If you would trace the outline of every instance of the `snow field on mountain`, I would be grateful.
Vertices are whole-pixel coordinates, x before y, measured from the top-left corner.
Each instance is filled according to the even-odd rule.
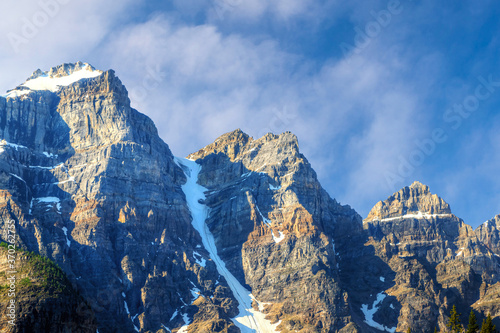
[[[384,326],[375,321],[373,317],[378,310],[381,304],[387,295],[383,292],[377,294],[377,297],[369,309],[368,304],[362,304],[361,310],[365,317],[365,323],[371,327],[375,328],[382,331],[386,331],[392,333],[396,332],[396,327],[390,328]]]
[[[13,90],[8,93],[0,96],[7,98],[9,97],[12,98],[17,97],[28,94],[31,91],[43,90],[47,90],[55,92],[62,86],[67,86],[78,81],[82,79],[89,78],[93,78],[99,76],[104,72],[97,70],[93,70],[91,66],[85,65],[82,69],[75,71],[69,75],[58,77],[51,77],[46,74],[46,72],[42,75],[34,79],[30,79],[25,82],[20,86],[29,88],[29,90]]]
[[[208,207],[198,201],[206,198],[204,192],[208,190],[197,183],[199,173],[202,167],[194,161],[184,159],[176,158],[176,162],[186,168],[185,173],[188,181],[181,187],[186,196],[187,203],[193,219],[192,223],[194,228],[200,233],[204,247],[206,248],[217,267],[219,274],[224,276],[235,297],[238,301],[239,314],[232,320],[238,328],[239,327],[242,333],[269,333],[276,332],[276,328],[277,324],[272,324],[267,320],[262,312],[254,310],[251,305],[255,298],[247,289],[243,287],[237,279],[229,272],[221,258],[218,256],[214,238],[207,226],[205,222],[208,215]]]

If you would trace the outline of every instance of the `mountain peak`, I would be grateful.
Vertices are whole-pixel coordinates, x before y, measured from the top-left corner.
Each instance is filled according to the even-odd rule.
[[[64,76],[69,76],[77,72],[84,70],[84,71],[102,73],[102,71],[96,69],[90,64],[79,61],[75,63],[65,63],[58,66],[53,67],[48,71],[42,71],[38,69],[28,78],[26,82],[42,77],[57,78],[66,77]]]
[[[61,86],[67,86],[82,79],[97,77],[103,73],[103,71],[97,70],[89,64],[79,61],[75,63],[66,63],[52,68],[48,71],[43,71],[38,69],[22,84],[14,89],[10,90],[4,95],[1,97],[10,98],[17,97],[28,94],[32,91],[46,90],[54,92],[58,91]]]
[[[298,154],[298,139],[294,134],[288,131],[278,135],[272,133],[268,133],[259,139],[255,139],[244,132],[240,129],[235,130],[224,134],[219,137],[212,143],[198,151],[189,155],[187,158],[197,160],[195,159],[202,158],[213,153],[222,153],[228,156],[233,161],[242,156],[242,154],[258,150],[265,144],[273,142],[283,146],[290,146],[292,151]]]
[[[224,134],[217,138],[214,142],[214,143],[221,142],[229,142],[227,141],[235,142],[239,142],[243,144],[245,144],[254,139],[240,129],[239,128],[235,130]]]
[[[379,220],[397,218],[406,216],[411,217],[435,217],[439,215],[450,215],[451,211],[448,203],[435,194],[432,194],[428,186],[417,181],[403,188],[385,200],[377,203],[372,209],[365,220],[365,222]]]
[[[408,187],[412,188],[416,188],[420,189],[425,192],[429,192],[429,187],[427,185],[423,184],[422,183],[418,181],[415,181]]]

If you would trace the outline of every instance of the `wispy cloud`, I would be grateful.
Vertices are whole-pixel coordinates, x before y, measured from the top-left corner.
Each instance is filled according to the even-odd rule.
[[[342,53],[340,43],[354,43],[357,30],[367,28],[393,2],[380,0],[368,4],[359,0],[343,3],[335,0],[313,1],[294,0],[254,1],[228,0],[187,0],[107,3],[90,0],[83,5],[73,0],[32,0],[0,4],[4,17],[0,24],[0,89],[4,91],[17,85],[37,68],[47,69],[60,63],[81,60],[89,62],[101,69],[114,69],[128,88],[133,107],[153,118],[162,137],[177,155],[185,155],[209,143],[223,133],[239,127],[256,137],[268,131],[279,132],[290,130],[298,135],[302,150],[317,171],[322,183],[333,196],[353,206],[364,216],[378,200],[383,200],[398,188],[388,187],[387,176],[415,147],[415,142],[427,138],[435,127],[442,123],[443,112],[472,91],[479,75],[487,76],[499,66],[497,29],[499,8],[491,0],[480,4],[470,1],[444,5],[427,0],[421,2],[399,1],[403,10],[391,16],[390,21],[358,52]],[[480,201],[489,215],[494,215],[496,195],[481,193],[479,184],[489,183],[495,192],[500,185],[495,178],[496,157],[495,130],[489,127],[488,141],[482,137],[483,129],[491,125],[492,113],[477,113],[430,156],[397,186],[407,185],[417,178],[430,183],[431,188],[460,207],[466,207],[465,201]],[[492,97],[481,109],[490,110],[499,104],[498,98]],[[470,159],[460,157],[465,148],[470,147]],[[14,35],[21,36],[16,45],[11,41]],[[474,214],[463,210],[463,216],[473,218]]]

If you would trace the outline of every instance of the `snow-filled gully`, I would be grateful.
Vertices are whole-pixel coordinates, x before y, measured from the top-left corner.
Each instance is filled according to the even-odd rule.
[[[239,314],[232,320],[238,328],[239,327],[242,333],[267,333],[276,332],[276,327],[278,323],[273,325],[270,321],[266,320],[263,313],[252,308],[252,300],[256,301],[252,294],[229,272],[221,258],[218,255],[214,239],[205,222],[208,215],[208,207],[200,203],[200,199],[205,199],[204,192],[208,190],[197,183],[199,173],[202,167],[194,161],[185,159],[176,158],[176,162],[185,167],[185,173],[188,181],[181,187],[186,196],[187,203],[192,215],[192,226],[200,233],[204,247],[209,253],[210,257],[216,265],[220,275],[224,276],[235,297],[238,301]]]

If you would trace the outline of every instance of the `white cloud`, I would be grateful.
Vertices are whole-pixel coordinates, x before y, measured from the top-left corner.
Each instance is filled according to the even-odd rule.
[[[268,38],[254,39],[235,34],[224,35],[213,25],[190,26],[178,23],[169,17],[159,15],[142,24],[132,24],[110,40],[101,57],[109,59],[109,67],[114,68],[129,89],[133,106],[152,117],[159,129],[160,134],[175,154],[184,155],[200,148],[225,132],[240,128],[255,136],[262,136],[266,131],[281,132],[290,129],[298,135],[303,151],[313,164],[325,186],[338,191],[331,194],[356,207],[365,207],[386,196],[388,190],[384,172],[397,164],[399,155],[404,154],[415,138],[422,134],[422,120],[417,115],[416,92],[408,88],[398,69],[406,65],[394,53],[389,61],[373,55],[379,46],[376,40],[364,53],[339,61],[326,63],[319,71],[314,71],[305,59],[281,50],[276,42]],[[157,81],[147,85],[150,69],[161,73]],[[333,168],[336,173],[332,179],[330,172]]]
[[[274,41],[267,39],[253,40],[244,38],[238,35],[222,35],[215,27],[208,25],[192,26],[176,25],[166,16],[157,16],[144,23],[131,25],[113,38],[104,50],[103,58],[109,58],[109,66],[115,69],[129,89],[133,106],[151,116],[155,121],[164,139],[171,145],[175,153],[186,154],[201,147],[200,142],[206,144],[222,133],[240,127],[246,128],[252,132],[260,134],[260,129],[267,127],[275,109],[280,109],[285,103],[294,104],[291,91],[295,91],[296,82],[288,75],[288,70],[297,65],[297,57],[280,50]],[[149,68],[161,73],[156,82],[149,82]],[[187,143],[185,136],[192,138]],[[116,52],[116,50],[127,50],[127,52]]]
[[[378,1],[368,7],[359,1],[344,5],[335,0],[306,2],[302,0],[244,1],[240,0],[184,1],[176,0],[164,6],[172,6],[178,10],[158,15],[157,3],[149,4],[148,11],[143,8],[144,3],[128,1],[109,3],[92,0],[82,3],[69,0],[47,0],[43,2],[66,1],[54,16],[15,51],[8,39],[8,33],[22,33],[25,16],[29,21],[43,9],[36,0],[0,4],[1,12],[8,13],[0,23],[0,90],[4,91],[20,83],[37,68],[46,69],[64,62],[87,61],[102,70],[113,68],[129,90],[132,106],[153,118],[163,139],[169,144],[175,154],[185,155],[209,143],[224,132],[240,128],[257,137],[267,131],[280,132],[290,129],[298,135],[302,150],[317,171],[323,184],[334,196],[365,214],[376,201],[383,199],[393,192],[387,186],[384,172],[397,168],[399,157],[415,147],[413,140],[427,136],[432,129],[428,117],[433,113],[442,114],[431,102],[428,96],[444,93],[441,97],[445,103],[461,94],[463,87],[443,89],[450,70],[443,64],[448,59],[438,50],[419,52],[424,36],[416,37],[409,41],[407,35],[418,31],[418,21],[430,13],[421,9],[416,16],[408,10],[397,16],[361,52],[342,59],[316,57],[307,53],[297,55],[286,49],[288,38],[295,43],[293,36],[282,37],[283,32],[305,36],[321,32],[324,41],[329,33],[344,36],[352,45],[352,27],[347,31],[326,31],[339,16],[345,21],[362,28],[373,18],[370,10],[379,11],[387,6],[387,1]],[[331,45],[320,46],[318,50],[327,53]],[[412,181],[424,171],[418,169],[408,182]]]

